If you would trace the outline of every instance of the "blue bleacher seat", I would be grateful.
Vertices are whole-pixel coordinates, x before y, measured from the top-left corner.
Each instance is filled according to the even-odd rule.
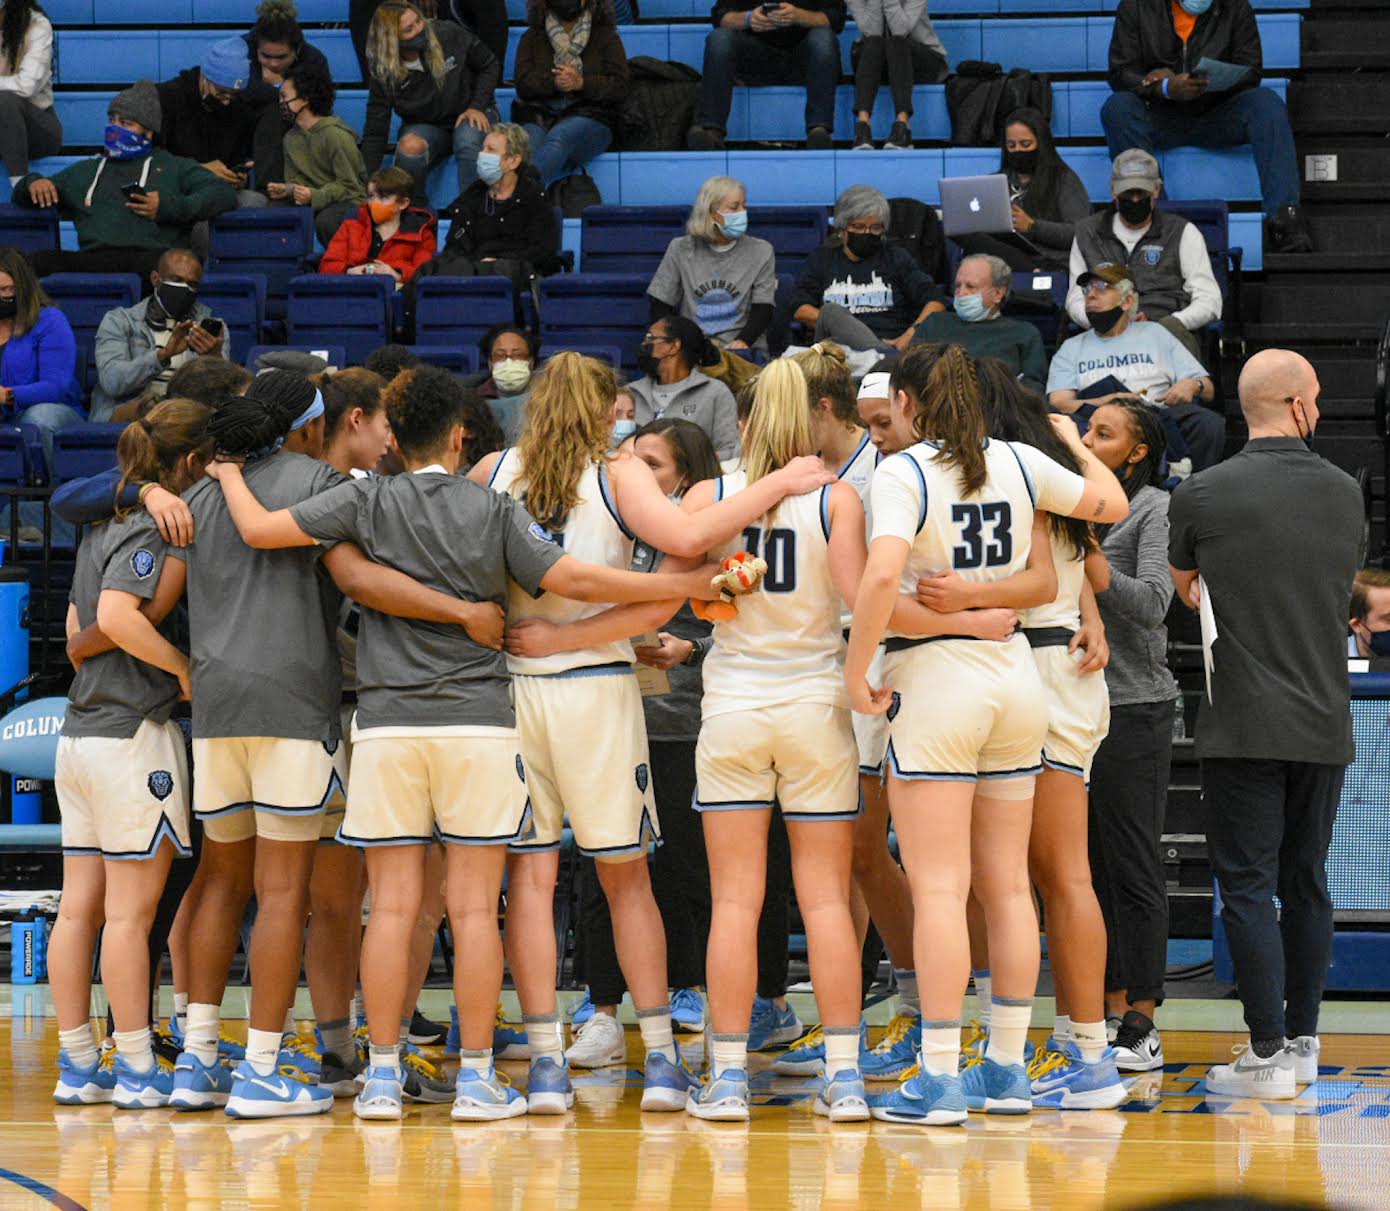
[[[88,390],[96,383],[97,371],[94,354],[95,335],[103,317],[112,309],[131,306],[139,301],[141,294],[141,280],[136,274],[105,274],[59,273],[50,275],[42,280],[46,292],[68,319],[80,348],[86,357],[87,375],[85,385]]]
[[[304,273],[314,249],[313,212],[307,207],[288,206],[230,211],[218,216],[210,223],[210,243],[207,272],[218,274],[261,274],[266,280],[266,319],[284,319],[288,284],[291,279]]]
[[[307,274],[291,279],[288,289],[287,328],[289,341],[298,345],[322,343],[341,345],[347,349],[350,364],[359,364],[371,351],[390,341],[392,328],[391,316],[395,294],[395,280],[385,276]]]
[[[551,349],[542,348],[540,355],[541,360],[561,351],[574,352],[597,359],[616,369],[622,368],[622,350],[616,345],[577,344],[557,345]]]
[[[39,435],[32,425],[4,424],[0,427],[0,485],[29,485],[36,481],[33,453]],[[7,538],[7,533],[0,533],[0,538]]]
[[[249,370],[257,371],[257,361],[262,354],[282,352],[287,350],[314,354],[323,358],[333,370],[342,370],[355,363],[349,361],[346,348],[340,344],[330,344],[316,343],[310,344],[278,343],[274,345],[255,345],[247,351],[243,363]]]
[[[446,369],[457,375],[468,375],[478,372],[480,356],[478,348],[473,345],[418,344],[406,347],[424,363]]]
[[[515,322],[516,300],[510,279],[498,276],[466,277],[430,276],[418,280],[414,339],[419,346],[436,345],[473,346],[496,324]]]
[[[116,450],[119,437],[125,428],[124,424],[83,423],[71,426],[57,432],[53,439],[53,481],[55,485],[72,480],[103,473],[116,465]]]
[[[540,282],[540,333],[543,346],[568,348],[577,345],[615,345],[621,350],[624,368],[635,368],[639,346],[649,322],[649,301],[646,294],[649,278],[644,274],[558,274]]]
[[[239,363],[250,348],[261,341],[265,322],[266,279],[264,274],[232,274],[210,273],[203,277],[199,290],[199,299],[211,309],[214,316],[224,321],[230,330],[231,358]]]
[[[57,208],[39,210],[3,205],[0,209],[0,246],[12,246],[26,253],[59,249],[60,244]]]
[[[1039,330],[1045,349],[1052,352],[1057,346],[1061,330],[1065,320],[1065,302],[1069,284],[1069,275],[1062,271],[1047,272],[1018,272],[1013,275],[1012,290],[1000,313],[1028,321]],[[1045,296],[1052,308],[1049,312],[1032,300],[1020,301],[1018,297],[1021,291],[1038,299]]]

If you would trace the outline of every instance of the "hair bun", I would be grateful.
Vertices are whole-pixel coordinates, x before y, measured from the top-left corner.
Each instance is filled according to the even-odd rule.
[[[264,19],[282,17],[297,20],[298,16],[297,6],[294,0],[262,0],[257,9],[258,17]]]

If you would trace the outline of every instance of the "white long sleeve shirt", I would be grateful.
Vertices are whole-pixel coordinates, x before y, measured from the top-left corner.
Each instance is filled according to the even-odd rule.
[[[13,55],[9,47],[0,49],[0,91],[14,92],[26,98],[37,108],[51,108],[53,104],[52,62],[53,58],[53,29],[48,19],[36,11],[32,16],[17,63],[13,61]]]

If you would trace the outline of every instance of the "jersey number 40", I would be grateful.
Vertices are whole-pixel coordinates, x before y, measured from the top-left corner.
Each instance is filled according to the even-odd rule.
[[[961,544],[953,548],[953,567],[957,570],[1000,567],[1010,564],[1013,554],[1011,505],[1006,501],[981,503],[957,503],[952,506],[952,521],[960,527]]]
[[[761,527],[749,527],[744,532],[745,549],[754,557],[761,556],[769,566],[763,580],[763,590],[770,592],[790,592],[796,589],[796,534],[795,530],[776,528],[766,532]]]

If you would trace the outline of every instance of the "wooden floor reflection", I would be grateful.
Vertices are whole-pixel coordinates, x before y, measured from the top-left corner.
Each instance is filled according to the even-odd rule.
[[[927,1130],[882,1123],[832,1127],[809,1112],[809,1081],[757,1079],[754,1119],[750,1126],[704,1124],[680,1115],[642,1115],[636,1105],[637,1069],[615,1069],[578,1076],[576,1110],[564,1119],[521,1119],[493,1125],[452,1125],[447,1106],[413,1107],[401,1125],[358,1124],[343,1101],[329,1118],[232,1123],[221,1116],[56,1107],[51,1101],[57,1035],[52,1020],[0,1019],[0,1055],[9,1059],[0,1090],[0,1208],[220,1209],[458,1207],[476,1211],[554,1211],[558,1208],[741,1211],[787,1208],[1059,1209],[1124,1208],[1182,1192],[1239,1190],[1356,1208],[1390,1207],[1390,1044],[1383,1036],[1328,1037],[1321,1081],[1293,1103],[1266,1104],[1205,1097],[1205,1066],[1230,1054],[1231,1035],[1168,1033],[1168,1070],[1139,1079],[1125,1111],[1090,1113],[1039,1112],[1020,1119],[975,1117],[965,1129]],[[522,1084],[525,1065],[512,1065],[513,1077]]]

